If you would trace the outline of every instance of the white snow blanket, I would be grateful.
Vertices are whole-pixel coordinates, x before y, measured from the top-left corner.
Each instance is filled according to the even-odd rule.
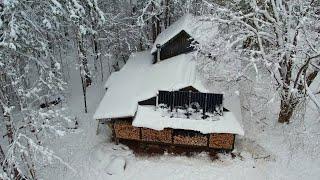
[[[215,36],[217,31],[218,31],[218,25],[211,21],[206,21],[204,17],[198,16],[194,16],[191,14],[187,13],[180,18],[166,29],[158,35],[153,46],[151,50],[151,54],[152,53],[156,52],[157,48],[156,47],[157,44],[163,45],[171,39],[182,31],[184,31],[188,33],[193,39],[199,43],[204,44],[208,39],[212,39],[211,37]]]
[[[133,122],[133,126],[140,127],[144,127],[156,130],[162,130],[165,128],[181,129],[199,131],[204,134],[213,133],[230,133],[244,136],[244,131],[241,126],[232,112],[224,112],[223,116],[216,116],[218,119],[213,120],[209,118],[200,120],[198,119],[179,118],[175,117],[165,116],[160,112],[162,111],[155,110],[154,106],[138,106],[138,110]]]
[[[126,163],[125,159],[122,157],[118,157],[116,156],[112,158],[106,169],[107,174],[110,175],[116,175],[123,174],[125,169]]]
[[[113,74],[106,83],[105,87],[108,89],[100,103],[94,115],[94,119],[102,119],[126,117],[133,117],[137,110],[138,102],[151,98],[157,95],[158,91],[161,90],[175,91],[186,87],[191,86],[202,92],[207,92],[206,88],[203,85],[199,75],[196,70],[196,62],[194,61],[194,57],[192,53],[186,54],[182,54],[152,65],[153,58],[149,51],[145,51],[132,54],[128,61],[120,71]]]
[[[202,92],[209,92],[204,86],[199,74],[196,69],[196,61],[193,53],[183,54],[164,60],[153,65],[153,56],[150,54],[156,50],[156,44],[162,45],[184,30],[198,42],[203,43],[211,37],[217,35],[214,32],[218,31],[216,24],[208,21],[202,21],[200,17],[196,17],[190,14],[186,14],[169,27],[158,36],[151,51],[138,52],[131,55],[128,61],[119,72],[112,73],[104,86],[107,90],[94,115],[94,119],[104,119],[128,117],[136,117],[133,125],[159,130],[166,128],[188,129],[202,132],[203,133],[231,133],[243,135],[243,130],[238,121],[241,121],[241,113],[240,109],[239,96],[228,97],[224,97],[224,106],[232,112],[226,112],[224,116],[218,121],[214,121],[177,118],[165,118],[158,114],[151,113],[142,107],[138,107],[138,102],[154,97],[160,90],[175,91],[186,87],[191,86]]]

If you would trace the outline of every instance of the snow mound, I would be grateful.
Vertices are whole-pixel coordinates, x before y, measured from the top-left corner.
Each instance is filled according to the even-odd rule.
[[[118,156],[114,156],[111,160],[106,169],[107,174],[110,175],[118,175],[123,174],[126,167],[126,160],[122,157]]]
[[[236,140],[235,144],[239,152],[249,152],[247,153],[251,154],[252,158],[256,159],[273,160],[275,159],[274,155],[259,144],[255,141],[251,139],[247,138],[240,138]]]

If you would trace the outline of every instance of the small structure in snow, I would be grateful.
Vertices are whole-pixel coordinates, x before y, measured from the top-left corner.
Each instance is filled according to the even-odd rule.
[[[93,119],[102,120],[107,120],[109,126],[113,132],[113,136],[116,142],[124,140],[134,141],[138,143],[154,143],[162,145],[179,146],[187,147],[190,146],[207,149],[220,150],[233,150],[234,147],[235,135],[244,135],[244,132],[239,122],[241,115],[235,113],[234,107],[241,109],[233,100],[230,105],[224,101],[229,97],[225,97],[223,93],[214,93],[207,90],[201,81],[201,77],[196,70],[196,63],[194,60],[192,42],[201,43],[203,38],[197,32],[201,29],[211,27],[212,29],[213,24],[194,23],[194,26],[190,26],[197,18],[189,14],[187,14],[159,35],[152,50],[132,54],[127,62],[121,70],[112,74],[106,83],[105,87],[107,90],[96,111]],[[211,29],[210,33],[214,34]]]

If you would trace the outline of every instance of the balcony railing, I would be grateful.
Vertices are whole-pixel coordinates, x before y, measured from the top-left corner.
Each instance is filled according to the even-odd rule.
[[[167,106],[172,111],[175,109],[184,109],[188,110],[190,108],[202,111],[204,119],[206,116],[207,111],[208,112],[213,114],[222,116],[223,114],[223,94],[205,93],[198,92],[184,91],[159,91],[158,100],[158,104],[163,104]]]

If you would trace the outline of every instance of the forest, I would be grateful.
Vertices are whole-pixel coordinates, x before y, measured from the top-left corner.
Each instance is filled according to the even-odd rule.
[[[0,0],[0,179],[151,179],[240,179],[318,179],[320,167],[320,74],[320,0],[315,0]],[[205,37],[205,43],[194,44],[198,72],[203,75],[208,88],[215,89],[218,83],[221,91],[231,92],[239,97],[241,102],[242,126],[245,131],[245,136],[237,138],[234,152],[235,158],[228,154],[219,154],[219,161],[209,161],[201,153],[191,157],[164,155],[164,157],[135,157],[126,145],[113,145],[109,140],[110,132],[104,128],[98,126],[92,116],[105,90],[104,85],[109,76],[123,67],[132,53],[151,49],[158,35],[185,14],[192,14],[198,17],[200,22],[216,24],[217,30],[207,29],[205,34],[218,33],[218,35]],[[118,157],[122,157],[118,163],[125,164],[125,170],[115,172],[116,176],[110,176],[106,169],[111,161],[119,161]]]

